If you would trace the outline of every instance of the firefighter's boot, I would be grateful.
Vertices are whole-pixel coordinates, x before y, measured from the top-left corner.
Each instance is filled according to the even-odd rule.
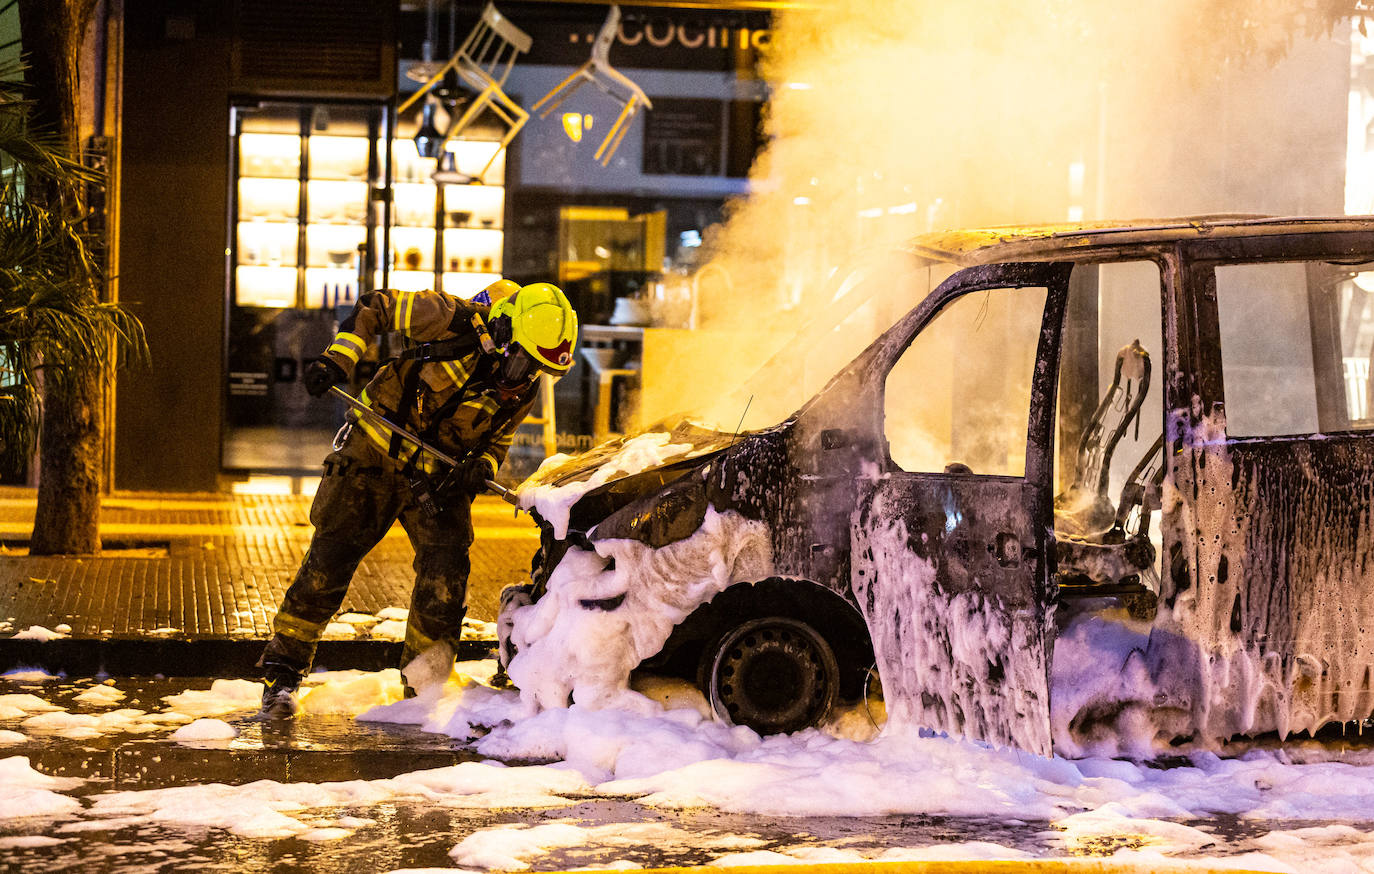
[[[260,715],[267,719],[289,719],[299,711],[298,690],[301,680],[300,674],[287,668],[269,664],[264,671],[264,684]]]

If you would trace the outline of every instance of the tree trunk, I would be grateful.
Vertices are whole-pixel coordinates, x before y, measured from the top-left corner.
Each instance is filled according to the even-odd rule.
[[[45,386],[43,415],[40,436],[40,463],[37,511],[30,543],[30,554],[95,554],[100,552],[99,520],[103,455],[103,427],[104,381],[98,372],[73,375],[60,389],[49,380]]]
[[[92,554],[100,551],[99,524],[103,444],[105,374],[93,368],[88,371],[68,373],[64,379],[45,379],[36,519],[29,547],[32,554]],[[79,156],[78,105],[79,98],[78,61],[85,31],[95,0],[19,0],[22,45],[29,67],[26,73],[33,100],[32,123],[57,133],[69,155]],[[46,198],[49,209],[81,210],[82,205],[53,191],[35,187],[30,196]]]

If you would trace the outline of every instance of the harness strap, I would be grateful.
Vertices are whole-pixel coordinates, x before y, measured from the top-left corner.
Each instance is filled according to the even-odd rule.
[[[414,407],[418,392],[420,372],[423,362],[413,360],[397,364],[399,368],[403,368],[405,372],[402,376],[402,388],[395,410],[386,415],[402,427],[407,426],[409,411]],[[399,433],[392,431],[387,454],[394,459],[399,459],[404,440]]]
[[[402,351],[395,359],[397,368],[402,370],[402,389],[395,409],[388,415],[403,426],[407,424],[410,411],[414,408],[419,391],[420,369],[427,362],[459,360],[473,353],[478,347],[477,337],[469,335],[416,344]],[[393,433],[387,453],[394,458],[399,457],[403,439]],[[425,433],[424,437],[428,441],[432,435]]]
[[[491,375],[485,371],[495,369],[487,365],[487,360],[483,359],[475,363],[467,378],[454,394],[435,410],[431,416],[430,425],[419,435],[428,442],[436,437],[440,424],[455,412],[461,405],[469,400],[480,396],[480,390],[473,390],[470,395],[468,389],[474,379],[485,379]]]
[[[457,360],[467,356],[477,349],[479,344],[478,338],[472,335],[452,337],[446,340],[418,343],[404,350],[398,357],[403,360],[414,360],[422,362]]]

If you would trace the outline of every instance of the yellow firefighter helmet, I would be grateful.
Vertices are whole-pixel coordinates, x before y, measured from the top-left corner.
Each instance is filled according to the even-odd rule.
[[[562,291],[550,283],[541,282],[523,286],[517,291],[493,303],[490,313],[493,337],[499,345],[515,344],[531,356],[539,367],[555,375],[566,373],[573,365],[578,323],[576,314]],[[499,325],[504,320],[508,322],[508,333],[505,325]]]

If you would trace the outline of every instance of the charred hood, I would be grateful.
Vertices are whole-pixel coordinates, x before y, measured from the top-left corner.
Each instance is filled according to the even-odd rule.
[[[750,439],[750,433],[736,435],[704,428],[685,420],[658,423],[647,432],[668,432],[670,445],[687,447],[681,451],[667,456],[662,463],[625,473],[612,473],[607,481],[589,490],[572,506],[569,519],[569,532],[583,535],[620,509],[641,499],[659,494],[692,471],[718,457],[735,445]],[[567,487],[586,482],[622,451],[628,439],[621,436],[549,469],[539,471],[527,481],[524,487],[537,486]]]

